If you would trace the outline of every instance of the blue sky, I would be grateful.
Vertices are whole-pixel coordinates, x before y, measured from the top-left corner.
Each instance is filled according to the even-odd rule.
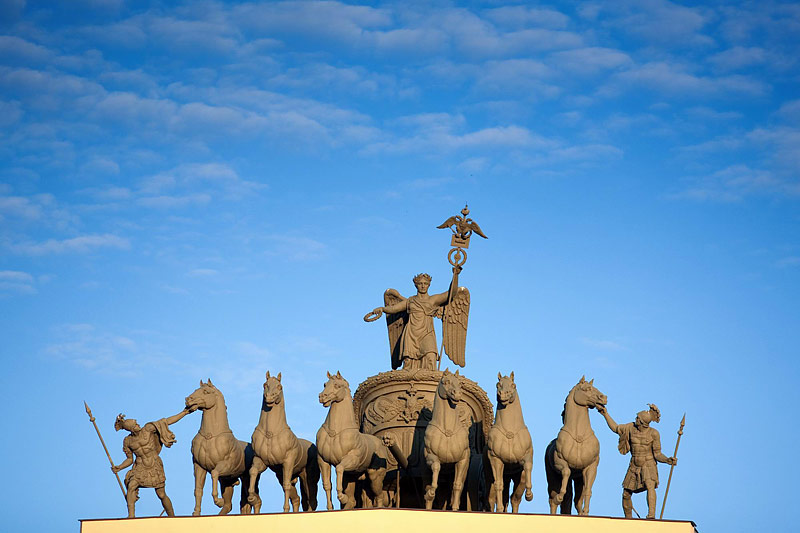
[[[701,531],[788,531],[797,429],[785,409],[795,403],[799,348],[800,201],[800,5],[784,2],[677,3],[657,0],[544,3],[139,2],[82,0],[60,3],[2,0],[0,4],[0,317],[7,436],[0,443],[5,479],[0,496],[14,511],[4,518],[8,530],[77,531],[77,519],[125,516],[124,504],[82,406],[88,400],[117,464],[124,458],[112,422],[119,411],[144,422],[176,413],[201,379],[211,378],[226,395],[232,430],[246,440],[257,422],[264,371],[283,372],[290,424],[297,433],[311,439],[327,413],[316,399],[328,371],[340,370],[353,386],[390,366],[385,328],[361,320],[390,286],[410,295],[413,274],[428,271],[435,291],[447,289],[449,236],[434,227],[468,203],[489,239],[473,243],[461,280],[473,294],[465,374],[492,392],[498,371],[514,370],[535,447],[534,499],[523,512],[547,512],[542,452],[558,431],[563,397],[584,373],[609,397],[609,412],[622,423],[651,402],[660,405],[663,448],[671,454],[679,419],[687,411],[687,422],[665,516],[696,521]],[[620,484],[628,463],[599,415],[591,414],[602,453],[591,509],[593,514],[620,516]],[[179,443],[162,453],[177,514],[192,512],[190,442],[200,423],[198,413],[174,426]],[[283,502],[273,478],[261,481],[266,510],[279,511]],[[137,509],[142,515],[159,513],[156,495],[144,490]],[[207,493],[203,512],[216,510]]]

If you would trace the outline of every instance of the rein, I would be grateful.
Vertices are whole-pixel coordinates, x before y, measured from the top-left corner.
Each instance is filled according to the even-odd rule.
[[[198,435],[199,435],[203,437],[207,440],[229,433],[232,434],[232,430],[229,429],[216,434],[212,433],[205,434],[202,430],[198,430]]]

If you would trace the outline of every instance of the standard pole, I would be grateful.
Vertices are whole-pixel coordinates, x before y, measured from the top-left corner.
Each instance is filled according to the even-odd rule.
[[[84,401],[86,412],[89,417],[90,422],[92,423],[96,431],[105,452],[112,467],[115,465],[111,457],[103,438],[102,437],[88,404]],[[116,478],[123,495],[127,504],[127,495],[125,489],[117,472],[113,472]]]
[[[659,519],[663,519],[664,510],[670,486],[672,476],[675,464],[672,464],[670,470],[667,486],[665,492],[660,515]],[[682,436],[685,423],[685,412],[678,431],[678,437],[676,443],[675,451],[673,455],[676,459],[681,436]]]

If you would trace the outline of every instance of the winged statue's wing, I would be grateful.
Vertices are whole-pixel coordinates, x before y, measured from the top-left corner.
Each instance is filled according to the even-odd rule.
[[[400,341],[404,327],[408,319],[408,313],[404,311],[399,313],[386,313],[386,319],[387,323],[391,357],[392,369],[396,369],[402,367],[402,358],[400,352]],[[406,300],[397,290],[389,288],[384,294],[384,302],[385,306],[390,306]]]
[[[470,302],[470,293],[466,287],[459,287],[456,292],[451,303],[445,306],[443,321],[443,333],[444,351],[455,364],[464,367],[465,363],[465,348]]]

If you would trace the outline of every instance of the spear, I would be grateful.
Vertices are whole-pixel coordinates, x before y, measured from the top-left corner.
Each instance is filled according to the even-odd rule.
[[[106,446],[104,440],[101,435],[98,427],[92,414],[91,410],[86,402],[84,402],[86,411],[90,421],[93,425],[96,431],[101,443],[110,462],[112,467],[115,465]],[[118,482],[123,495],[127,503],[127,497],[125,489],[119,477],[118,473],[114,472],[114,474]]]
[[[673,464],[670,469],[667,486],[665,492],[660,515],[659,519],[663,519],[664,509],[669,489],[674,468],[675,465]],[[684,414],[678,432],[678,437],[676,443],[675,451],[673,455],[676,459],[681,436],[682,436],[685,423],[685,412]]]

